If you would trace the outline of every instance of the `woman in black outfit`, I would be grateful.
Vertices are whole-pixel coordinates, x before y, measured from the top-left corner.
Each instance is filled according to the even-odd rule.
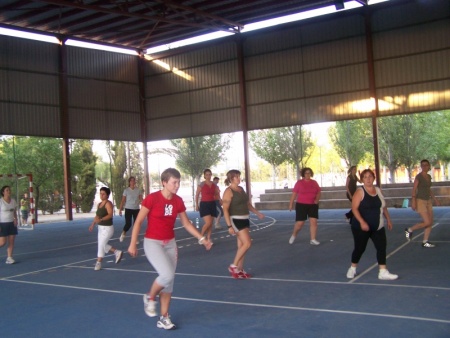
[[[354,240],[354,248],[351,259],[351,266],[347,272],[347,278],[353,279],[356,274],[356,268],[370,238],[376,249],[377,260],[379,267],[378,279],[383,280],[396,280],[398,276],[389,272],[386,266],[386,252],[387,242],[383,216],[386,217],[388,230],[392,230],[392,225],[389,213],[380,189],[374,185],[375,175],[372,170],[366,169],[361,174],[361,178],[363,182],[363,186],[357,189],[352,200],[352,210],[354,215],[351,221],[351,228]]]

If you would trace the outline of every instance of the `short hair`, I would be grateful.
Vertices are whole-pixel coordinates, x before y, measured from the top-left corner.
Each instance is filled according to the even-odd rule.
[[[173,168],[166,168],[161,174],[161,182],[168,182],[171,177],[173,177],[177,179],[179,179],[181,178],[181,174],[180,173],[177,169]]]
[[[428,163],[426,164],[430,165],[430,162],[426,159],[424,159],[420,161],[420,165],[424,164],[422,163]]]
[[[207,168],[207,170],[206,168],[203,172],[203,176],[204,175],[208,172],[212,174],[212,171],[211,170]]]
[[[128,180],[129,185],[131,180],[135,180],[136,182],[136,178],[134,176],[130,176]]]
[[[306,171],[310,171],[311,173],[311,177],[315,176],[314,175],[314,173],[312,169],[308,167],[305,167],[301,169],[301,177],[304,177],[306,172]]]
[[[376,177],[374,172],[370,169],[364,169],[360,174],[360,178],[362,179],[366,173],[368,173],[375,179]]]
[[[226,175],[228,177],[225,180],[225,185],[230,185],[233,178],[241,175],[241,172],[239,170],[233,169],[231,170],[229,170]]]
[[[213,180],[217,180],[220,181],[219,176],[218,178],[217,176],[213,178]]]
[[[104,191],[107,195],[109,198],[109,196],[111,192],[111,191],[110,189],[106,187],[102,187],[101,189],[100,187],[100,191]]]
[[[12,188],[8,185],[6,185],[2,187],[0,191],[2,198],[4,195],[4,191],[8,188]]]

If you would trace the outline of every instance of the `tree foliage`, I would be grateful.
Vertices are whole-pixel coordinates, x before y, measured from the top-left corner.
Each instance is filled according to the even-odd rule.
[[[280,131],[276,129],[265,129],[267,130],[262,130],[250,132],[250,146],[256,154],[261,158],[266,161],[271,165],[272,169],[272,176],[273,188],[276,189],[276,184],[277,170],[278,166],[285,162],[289,159],[288,154],[282,148],[282,139]]]
[[[343,121],[336,122],[335,126],[329,128],[329,136],[338,155],[345,161],[347,166],[350,167],[354,165],[358,165],[366,155],[367,152],[373,152],[373,147],[372,128],[370,119],[361,119],[357,120]]]
[[[64,190],[62,156],[62,139],[30,137],[4,137],[2,140],[2,147],[0,153],[0,172],[5,173],[13,173],[26,174],[30,173],[33,175],[34,197],[36,207],[35,218],[36,222],[38,221],[37,214],[37,208],[45,212],[53,213],[60,210],[62,206],[62,198]],[[20,194],[24,193],[26,191],[21,191]]]
[[[109,183],[109,187],[113,195],[113,201],[116,206],[120,205],[123,190],[127,187],[125,177],[127,169],[127,159],[125,146],[124,142],[120,141],[112,141],[114,142],[106,141],[107,151],[110,161],[111,182],[103,182],[105,183]]]
[[[223,159],[224,153],[228,150],[230,140],[229,136],[215,135],[210,135],[208,136],[194,137],[181,139],[171,140],[171,144],[175,148],[171,149],[161,149],[161,152],[168,154],[175,158],[175,163],[181,172],[189,176],[192,181],[192,195],[194,200],[195,181],[199,182],[205,168],[210,168]]]
[[[306,166],[314,150],[315,146],[310,131],[306,130],[300,125],[295,126],[286,127],[275,129],[280,132],[281,147],[282,151],[286,153],[288,157],[287,162],[292,164],[295,166],[298,180],[300,177],[300,169]]]
[[[97,158],[93,153],[92,146],[92,142],[87,140],[77,140],[72,147],[71,159],[72,189],[72,198],[76,205],[77,211],[78,212],[80,208],[82,212],[86,213],[92,210],[96,192],[96,180],[95,169]]]

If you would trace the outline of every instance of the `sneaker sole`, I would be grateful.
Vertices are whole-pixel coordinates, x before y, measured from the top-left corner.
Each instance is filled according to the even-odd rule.
[[[157,328],[159,328],[167,330],[172,330],[176,329],[176,327],[173,323],[172,326],[168,327],[167,327],[162,323],[159,321],[157,323]]]
[[[123,251],[122,251],[119,256],[118,259],[116,256],[115,264],[118,264],[122,259],[123,255]]]

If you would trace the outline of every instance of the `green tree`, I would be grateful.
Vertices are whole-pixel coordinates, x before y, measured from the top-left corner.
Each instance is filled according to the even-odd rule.
[[[60,210],[62,206],[62,198],[64,189],[62,155],[62,139],[31,137],[13,137],[9,136],[2,138],[2,147],[0,153],[0,172],[5,173],[15,173],[26,174],[31,173],[33,176],[34,198],[36,207],[35,212],[35,221],[38,222],[38,215],[37,210],[40,209],[44,212],[53,213]]]
[[[433,154],[433,139],[429,137],[428,132],[432,127],[432,121],[428,116],[421,114],[390,116],[378,119],[380,161],[388,167],[390,171],[392,184],[396,182],[396,169],[403,165],[408,171],[410,181],[412,181],[411,173],[414,165],[427,156],[432,160]]]
[[[250,132],[250,146],[259,157],[266,161],[271,165],[272,169],[272,176],[273,188],[276,189],[276,183],[277,171],[278,166],[287,161],[289,158],[286,153],[282,147],[282,140],[280,131],[276,129],[265,129],[267,130],[262,130]]]
[[[229,148],[230,136],[214,135],[207,136],[195,137],[172,140],[170,141],[174,148],[172,149],[161,149],[160,152],[168,154],[175,158],[175,163],[181,172],[189,176],[192,182],[192,196],[194,201],[195,187],[195,181],[199,182],[205,168],[210,168],[223,159],[224,154]]]
[[[92,210],[96,192],[96,179],[95,170],[97,158],[94,154],[92,148],[92,141],[84,140],[79,140],[74,143],[71,155],[71,173],[73,178],[72,183],[72,198],[77,207],[77,211],[78,213],[80,208],[83,213],[89,212]]]
[[[354,165],[358,165],[364,158],[368,152],[373,152],[373,146],[372,127],[370,119],[357,119],[359,120],[343,121],[336,122],[335,126],[329,128],[329,136],[337,153],[346,163],[347,167],[350,167]]]
[[[297,176],[298,180],[300,176],[300,169],[306,166],[314,150],[314,143],[311,136],[311,132],[307,130],[303,129],[301,125],[294,126],[274,129],[279,133],[281,149],[287,156],[287,162],[295,165]]]
[[[136,179],[136,186],[142,190],[144,181],[144,177],[142,165],[141,154],[136,143],[132,142],[125,142],[127,157],[127,173],[125,177],[125,181],[128,182],[129,177],[134,176]],[[128,186],[128,183],[125,184]]]
[[[124,142],[120,141],[113,141],[112,145],[111,142],[107,141],[107,152],[110,160],[110,164],[111,180],[109,187],[113,194],[114,203],[116,206],[119,205],[122,198],[122,192],[127,186],[125,178],[127,167],[127,159],[125,146]]]

